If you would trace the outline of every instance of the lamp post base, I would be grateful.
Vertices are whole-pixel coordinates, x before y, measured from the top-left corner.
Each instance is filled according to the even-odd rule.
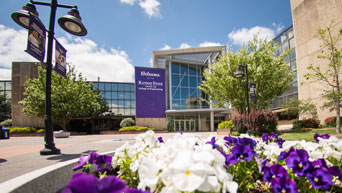
[[[61,154],[61,153],[60,149],[53,147],[55,148],[47,149],[49,148],[45,148],[41,150],[40,151],[40,155],[50,155]]]

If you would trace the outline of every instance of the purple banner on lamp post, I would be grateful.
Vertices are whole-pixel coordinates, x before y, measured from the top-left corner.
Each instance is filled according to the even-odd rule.
[[[55,56],[56,64],[54,70],[61,75],[65,77],[66,77],[66,52],[67,52],[65,48],[56,40],[55,41]]]
[[[165,87],[165,69],[148,68],[140,67],[135,67],[135,88],[136,110],[136,118],[165,118],[166,116],[165,112],[166,108]]]
[[[45,52],[46,29],[45,28],[38,18],[30,14],[29,25],[28,35],[28,39],[27,50],[25,50],[25,51],[38,60],[42,62],[44,62]]]

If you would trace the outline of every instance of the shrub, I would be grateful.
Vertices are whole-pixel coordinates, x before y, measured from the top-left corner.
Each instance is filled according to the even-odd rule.
[[[332,128],[336,127],[336,116],[332,117],[329,117],[324,120],[324,125],[327,127],[334,127]],[[340,119],[342,120],[342,116]]]
[[[126,126],[128,127],[124,127],[118,130],[121,131],[143,131],[152,130],[156,130],[153,128],[138,126]]]
[[[228,120],[230,121],[225,121],[221,122],[218,126],[218,129],[233,128],[234,126],[234,125],[232,121],[233,120]]]
[[[261,135],[264,133],[268,133],[272,131],[276,131],[277,127],[278,119],[275,113],[274,113],[267,111],[252,111],[248,114],[242,114],[238,116],[234,117],[233,122],[235,126],[236,131],[240,132],[238,133],[242,133],[249,132],[250,134],[257,135]]]
[[[131,118],[126,118],[122,120],[120,124],[120,127],[135,126],[135,121]]]
[[[36,131],[38,132],[36,133],[45,133],[45,129],[40,129]]]
[[[293,127],[294,129],[309,128],[318,128],[320,125],[320,121],[317,119],[306,119],[302,120],[298,120],[293,123]]]
[[[240,136],[240,133],[236,131],[233,131],[233,133],[232,131],[230,135],[233,136]]]
[[[12,120],[10,119],[9,119],[2,121],[0,124],[2,126],[6,126],[4,127],[8,126],[12,126]]]
[[[38,130],[32,127],[25,127],[23,128],[10,128],[10,133],[15,133],[19,134],[28,133],[36,133],[37,131]]]

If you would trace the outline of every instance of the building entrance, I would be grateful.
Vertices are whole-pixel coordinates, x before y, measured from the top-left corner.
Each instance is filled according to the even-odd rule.
[[[195,120],[174,120],[174,131],[193,131],[197,130],[195,128],[197,127],[195,127],[196,125]]]

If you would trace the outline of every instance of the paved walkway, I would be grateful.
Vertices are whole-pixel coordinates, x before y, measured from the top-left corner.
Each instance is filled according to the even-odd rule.
[[[61,154],[55,155],[41,156],[39,153],[44,146],[44,137],[12,137],[7,140],[0,140],[0,183],[35,170],[72,159],[78,158],[82,155],[88,155],[89,152],[94,151],[98,153],[102,153],[112,151],[124,144],[127,141],[134,142],[136,134],[123,134],[119,135],[94,135],[72,136],[68,138],[55,138],[54,141],[57,148],[61,149]],[[165,139],[172,137],[175,133],[155,133],[157,137],[161,136]],[[195,134],[205,137],[217,132],[199,132]]]

